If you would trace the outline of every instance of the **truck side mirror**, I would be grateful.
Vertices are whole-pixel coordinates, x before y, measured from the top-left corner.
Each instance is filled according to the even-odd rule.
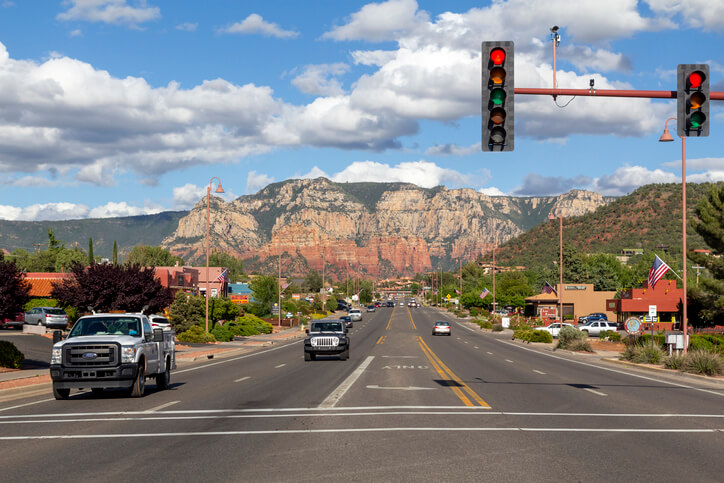
[[[164,341],[164,337],[163,330],[162,328],[154,328],[153,331],[153,341],[156,342],[162,342]]]

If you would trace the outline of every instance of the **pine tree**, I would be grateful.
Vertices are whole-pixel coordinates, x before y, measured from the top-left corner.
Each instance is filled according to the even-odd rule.
[[[113,264],[117,264],[118,263],[117,252],[117,242],[114,240],[113,250],[112,259]]]
[[[711,276],[702,276],[700,282],[701,293],[694,294],[702,306],[700,313],[707,322],[718,325],[724,323],[724,256],[724,203],[724,183],[719,183],[712,187],[696,206],[696,219],[691,222],[692,227],[700,235],[711,250],[711,254],[689,252],[688,258],[697,264],[705,267]]]
[[[93,243],[92,236],[89,240],[88,260],[88,265],[93,265],[95,262],[93,250]]]

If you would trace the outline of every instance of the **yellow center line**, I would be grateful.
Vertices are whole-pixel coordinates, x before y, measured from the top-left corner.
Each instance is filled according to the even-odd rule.
[[[387,325],[386,328],[386,330],[389,330],[392,319],[395,311],[397,307],[396,305],[393,309],[393,310]]]
[[[419,338],[419,342],[422,348],[427,350],[445,372],[449,375],[451,379],[462,387],[480,406],[490,408],[490,405],[486,402],[465,383],[453,373],[429,347],[420,336]]]
[[[409,311],[409,307],[407,307],[407,311],[410,319],[410,321],[414,330],[417,330],[415,323],[414,323],[412,315],[410,309]]]
[[[430,361],[432,365],[435,370],[439,375],[443,381],[456,382],[451,380],[442,368],[436,361],[433,355],[425,345],[423,345],[422,338],[418,336],[418,341],[420,342],[420,346],[423,351]],[[449,385],[450,388],[455,394],[466,406],[470,407],[475,406],[463,393],[460,388],[454,385]]]
[[[386,338],[386,336],[382,336],[378,339],[377,344],[383,344],[385,342]]]

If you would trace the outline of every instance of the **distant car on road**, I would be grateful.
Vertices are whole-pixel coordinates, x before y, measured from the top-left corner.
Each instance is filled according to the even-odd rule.
[[[587,324],[588,322],[597,321],[607,321],[607,317],[606,314],[602,313],[592,313],[585,316],[580,317],[578,320],[579,325]]]
[[[64,310],[56,307],[36,307],[25,313],[25,323],[28,324],[45,326],[49,328],[58,328],[63,329],[67,327],[68,323],[68,317]]]
[[[148,317],[152,328],[169,328],[170,324],[169,320],[165,317],[160,315],[149,315]]]
[[[578,327],[579,330],[586,333],[590,336],[599,336],[602,331],[608,331],[617,332],[617,323],[607,321],[591,321],[584,325]]]
[[[360,309],[351,309],[348,314],[352,321],[358,321],[362,320],[362,313]]]
[[[353,322],[350,316],[343,316],[339,318],[345,323],[345,327],[350,328],[354,327],[353,326]]]
[[[548,331],[554,338],[559,336],[561,328],[561,323],[557,322],[544,327],[536,327],[535,330]],[[562,324],[569,327],[576,328],[572,324],[566,323]]]
[[[376,310],[375,305],[369,305],[366,310],[368,311],[366,312],[375,312]]]
[[[432,335],[444,334],[450,336],[451,334],[451,326],[449,322],[441,321],[437,321],[433,327],[432,331]]]

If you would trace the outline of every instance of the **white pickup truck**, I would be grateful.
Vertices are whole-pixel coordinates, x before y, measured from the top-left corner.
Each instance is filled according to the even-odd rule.
[[[68,399],[71,388],[89,388],[94,392],[101,392],[106,388],[124,388],[131,397],[143,397],[146,378],[154,377],[158,389],[166,389],[170,382],[170,371],[176,368],[174,333],[170,329],[152,328],[148,316],[141,314],[95,314],[82,317],[75,323],[67,338],[53,345],[50,365],[53,393],[56,399]]]

